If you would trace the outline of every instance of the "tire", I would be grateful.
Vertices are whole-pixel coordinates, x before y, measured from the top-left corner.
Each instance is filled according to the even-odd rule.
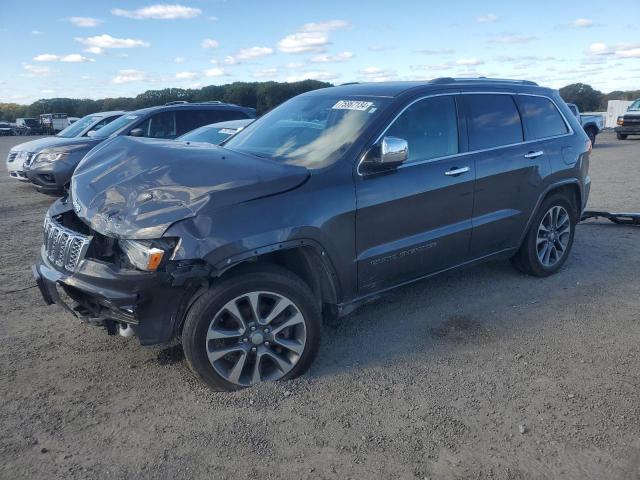
[[[626,140],[627,138],[627,134],[625,134],[617,133],[616,135],[618,140]]]
[[[523,273],[539,277],[545,277],[555,273],[564,265],[570,253],[574,238],[577,221],[577,208],[564,194],[553,194],[543,201],[533,218],[528,232],[518,251],[511,260],[514,266]],[[548,228],[555,212],[559,213],[557,224],[567,215],[567,220],[569,228],[568,234],[564,232],[565,223],[563,222],[561,227]],[[547,257],[547,250],[545,250],[545,242],[548,249],[548,264],[544,261]],[[544,233],[543,227],[547,228],[548,232]],[[562,253],[559,252],[562,245]],[[552,254],[555,249],[556,255]]]
[[[586,133],[588,137],[591,142],[592,146],[595,146],[596,142],[597,131],[595,129],[591,128],[590,128],[586,130]]]
[[[319,347],[321,331],[321,313],[319,303],[307,285],[298,276],[278,266],[248,267],[214,285],[196,301],[187,314],[182,334],[182,340],[185,357],[190,368],[199,378],[213,390],[222,391],[238,390],[266,380],[290,380],[306,372],[316,356]],[[282,311],[276,312],[280,305],[288,305]],[[258,308],[250,307],[255,302]]]

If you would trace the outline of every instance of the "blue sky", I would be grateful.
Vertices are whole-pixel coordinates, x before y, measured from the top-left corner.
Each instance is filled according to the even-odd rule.
[[[640,14],[639,0],[595,1],[464,1],[434,2],[427,1],[187,0],[167,4],[150,1],[0,1],[0,100],[27,104],[37,99],[60,96],[90,98],[134,95],[149,89],[172,87],[195,87],[239,81],[291,81],[308,78],[337,82],[428,79],[441,76],[494,76],[531,79],[555,88],[580,81],[604,91],[640,88],[640,36],[637,25]]]

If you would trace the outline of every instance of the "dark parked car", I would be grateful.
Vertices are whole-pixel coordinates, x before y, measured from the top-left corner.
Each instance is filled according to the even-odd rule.
[[[614,129],[618,140],[626,140],[629,135],[640,135],[640,99],[633,102],[628,108],[626,113],[622,116],[618,117],[617,121],[617,125]]]
[[[173,102],[164,106],[153,107],[130,112],[97,131],[92,137],[75,138],[41,150],[34,157],[27,171],[27,177],[42,193],[59,194],[63,192],[80,160],[93,148],[110,137],[119,136],[145,137],[163,139],[173,139],[200,126],[226,120],[255,118],[255,109],[217,102],[194,104],[183,102]]]
[[[33,272],[46,302],[64,305],[74,314],[113,333],[136,334],[144,346],[181,338],[188,365],[213,389],[233,390],[267,380],[290,379],[307,370],[318,350],[322,316],[340,316],[392,288],[449,270],[493,259],[510,259],[523,272],[542,277],[555,273],[566,261],[574,240],[575,227],[588,198],[590,141],[557,92],[526,81],[442,78],[429,82],[354,84],[311,91],[286,102],[229,139],[223,148],[200,143],[148,141],[123,137],[112,139],[83,159],[73,178],[69,196],[55,202],[46,216],[43,247]]]
[[[253,119],[242,119],[216,123],[198,128],[179,137],[176,140],[182,141],[210,143],[218,146],[231,136],[238,132],[253,122]]]

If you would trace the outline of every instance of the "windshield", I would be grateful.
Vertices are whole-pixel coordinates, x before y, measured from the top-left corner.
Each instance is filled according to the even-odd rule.
[[[142,115],[136,114],[125,114],[107,125],[106,125],[98,130],[92,138],[106,138],[123,128],[130,124],[132,124],[142,117]]]
[[[204,142],[218,145],[237,131],[237,128],[220,128],[205,126],[196,129],[178,138],[177,140],[195,142]]]
[[[87,128],[97,121],[102,118],[98,116],[86,116],[81,119],[75,122],[61,131],[57,135],[58,137],[69,138],[77,137],[79,135]]]
[[[232,137],[225,143],[223,147],[239,152],[272,159],[309,168],[320,168],[330,165],[339,159],[359,136],[363,130],[380,112],[382,107],[387,105],[388,100],[374,97],[358,97],[357,99],[332,96],[311,95],[297,97],[283,104]]]
[[[636,111],[640,110],[640,100],[636,100],[628,107],[628,111]]]

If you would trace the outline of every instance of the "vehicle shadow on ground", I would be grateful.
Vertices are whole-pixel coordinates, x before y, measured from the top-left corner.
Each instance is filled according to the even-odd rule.
[[[627,258],[636,255],[635,246],[638,227],[598,223],[592,222],[586,226],[579,225],[573,252],[564,267],[558,274],[545,278],[527,276],[514,270],[508,261],[496,261],[465,270],[447,273],[400,288],[322,330],[324,337],[319,357],[311,371],[311,377],[320,377],[354,369],[382,366],[399,361],[409,361],[417,355],[432,352],[439,357],[452,349],[471,348],[499,341],[503,335],[512,335],[514,329],[534,327],[537,321],[556,315],[558,305],[571,306],[579,298],[589,297],[595,299],[610,295],[598,285],[605,284],[614,286],[623,282],[631,266]],[[612,235],[617,237],[615,251],[610,251]]]

